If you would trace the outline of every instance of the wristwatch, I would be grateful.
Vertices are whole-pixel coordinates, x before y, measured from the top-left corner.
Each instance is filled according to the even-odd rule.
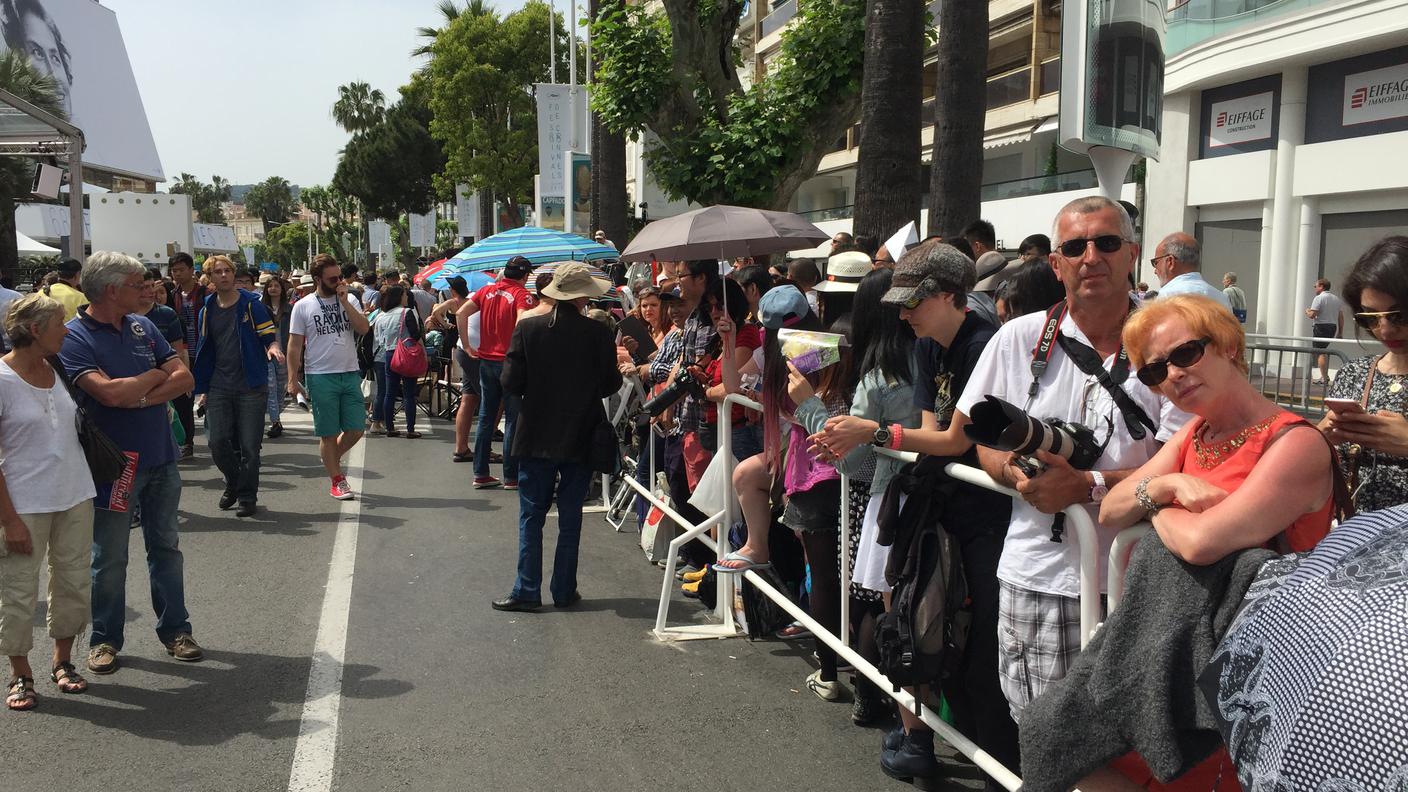
[[[887,425],[883,425],[875,430],[872,441],[872,445],[883,448],[888,446],[892,437],[891,429]]]
[[[144,409],[147,405],[147,401],[146,396],[142,396],[139,400],[138,407],[140,409]]]
[[[1099,471],[1090,471],[1093,480],[1093,484],[1089,493],[1091,502],[1098,505],[1108,493],[1108,488],[1102,473]]]
[[[1145,509],[1147,515],[1152,515],[1158,512],[1164,505],[1154,501],[1148,492],[1148,486],[1155,476],[1146,476],[1137,483],[1135,489],[1134,493],[1136,501],[1141,508]]]

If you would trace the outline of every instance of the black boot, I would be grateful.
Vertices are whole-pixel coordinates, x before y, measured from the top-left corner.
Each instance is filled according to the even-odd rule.
[[[891,699],[885,695],[867,679],[858,676],[854,689],[855,694],[851,718],[857,726],[870,726],[884,723],[894,716],[894,709]]]
[[[941,767],[934,754],[933,743],[933,732],[926,730],[915,730],[907,734],[895,750],[882,750],[881,761],[882,770],[891,777],[904,781],[913,781],[917,789],[926,789],[940,777]]]

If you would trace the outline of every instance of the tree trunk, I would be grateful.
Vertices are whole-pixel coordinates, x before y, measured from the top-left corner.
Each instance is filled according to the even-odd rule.
[[[492,235],[494,231],[495,212],[494,207],[494,193],[488,189],[479,191],[479,235],[475,242]]]
[[[861,97],[861,132],[857,165],[853,233],[884,240],[910,221],[918,222],[921,205],[921,119],[925,5],[922,0],[868,0],[864,67]]]
[[[607,238],[622,248],[629,242],[627,220],[629,212],[625,187],[626,169],[625,136],[619,133],[613,133],[602,124],[596,114],[591,113],[592,137],[592,232],[598,229],[605,231]],[[591,18],[595,20],[600,8],[601,0],[591,0]],[[624,6],[624,0],[605,0],[606,5]]]
[[[982,147],[986,107],[986,66],[988,50],[988,4],[973,2],[943,2],[938,12],[938,86],[927,234],[958,234],[968,223],[980,218],[983,152]]]
[[[0,278],[13,285],[18,271],[18,258],[15,213],[16,208],[14,198],[7,189],[0,189]]]

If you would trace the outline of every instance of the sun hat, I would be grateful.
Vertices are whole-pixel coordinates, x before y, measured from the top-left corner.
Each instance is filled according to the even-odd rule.
[[[298,282],[298,288],[310,288],[314,287],[315,283],[312,275],[308,273],[304,273],[300,278]]]
[[[882,298],[883,304],[902,305],[917,298],[922,299],[942,292],[960,290],[966,294],[972,290],[977,281],[976,267],[972,260],[953,246],[939,242],[930,242],[908,251],[895,268],[891,287]]]
[[[847,251],[830,256],[827,262],[825,278],[813,288],[819,292],[853,292],[857,290],[860,282],[873,268],[872,260],[866,253],[859,251]]]
[[[810,312],[810,306],[802,292],[793,285],[784,285],[768,290],[759,301],[758,318],[763,326],[770,329],[781,329],[792,326],[806,317]]]
[[[572,300],[582,298],[593,298],[601,296],[609,290],[609,284],[592,276],[590,268],[582,262],[569,262],[558,266],[555,271],[551,283],[541,291],[545,296],[558,300]]]
[[[274,277],[272,273],[264,272],[258,277],[258,285],[262,287],[268,284]]]

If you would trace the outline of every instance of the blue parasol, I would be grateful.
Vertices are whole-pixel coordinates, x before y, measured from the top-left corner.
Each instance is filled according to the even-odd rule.
[[[597,243],[582,236],[535,227],[521,227],[490,236],[463,250],[447,262],[441,272],[447,276],[501,268],[513,257],[522,256],[534,264],[564,261],[579,261],[588,262],[619,258],[620,254],[613,247]]]

